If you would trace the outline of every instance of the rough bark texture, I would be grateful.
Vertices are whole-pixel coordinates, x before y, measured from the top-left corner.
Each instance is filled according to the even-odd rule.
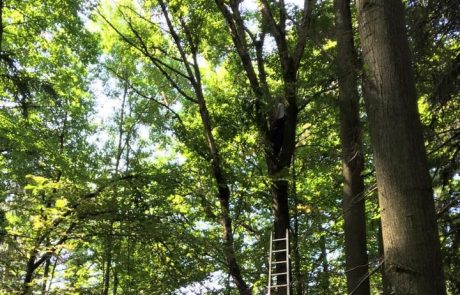
[[[445,294],[444,280],[431,183],[426,158],[421,125],[417,108],[416,93],[408,43],[405,31],[403,3],[399,0],[357,0],[359,27],[363,50],[364,66],[367,76],[366,87],[369,94],[365,97],[369,121],[372,145],[374,152],[382,225],[385,261],[385,269],[392,287],[397,294]]]
[[[359,101],[357,71],[357,59],[354,46],[350,6],[350,0],[334,0],[335,11],[337,44],[337,57],[336,62],[337,66],[339,90],[340,134],[342,149],[343,173],[343,207],[345,242],[346,271],[348,292],[357,295],[370,295],[370,286],[368,276],[368,260],[366,242],[366,222],[364,197],[363,162],[363,156],[361,146],[361,125],[359,115]]]
[[[381,283],[382,281],[381,294],[384,295],[390,295],[391,293],[391,288],[385,272],[385,265],[383,260],[382,266],[380,271],[381,273]],[[381,220],[378,220],[378,253],[380,257],[380,259],[384,260],[384,255],[383,242],[382,231]]]

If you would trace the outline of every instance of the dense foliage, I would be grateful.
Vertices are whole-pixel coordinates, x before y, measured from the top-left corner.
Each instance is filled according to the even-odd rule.
[[[266,146],[257,117],[260,110],[269,119],[273,106],[283,95],[284,81],[274,37],[262,27],[269,25],[258,11],[258,1],[246,0],[239,5],[248,40],[256,47],[264,31],[263,50],[249,50],[249,58],[256,67],[263,60],[270,98],[258,104],[237,53],[225,20],[214,1],[201,0],[85,1],[0,0],[0,294],[237,294],[238,290],[229,272],[228,249],[233,248],[244,280],[252,289],[253,294],[266,294],[269,240],[273,225],[271,183],[265,158]],[[297,76],[298,112],[295,148],[291,166],[280,177],[289,182],[289,209],[292,238],[292,276],[297,294],[346,294],[345,260],[343,230],[338,100],[335,56],[336,50],[333,1],[304,1],[313,6],[308,23],[308,35]],[[433,184],[448,293],[460,293],[460,137],[459,56],[460,12],[456,1],[415,1],[405,1],[408,32],[414,60],[419,105]],[[360,114],[363,127],[365,199],[371,294],[378,294],[382,290],[380,221],[371,149],[367,133],[367,116],[363,109]],[[288,29],[293,29],[302,18],[303,1],[286,1],[286,10],[273,10],[279,19],[285,14]],[[223,223],[232,220],[231,242],[222,233]],[[230,189],[227,208],[220,195],[223,183]],[[225,175],[225,184],[216,179],[216,166]],[[297,35],[288,31],[285,38],[294,45]]]

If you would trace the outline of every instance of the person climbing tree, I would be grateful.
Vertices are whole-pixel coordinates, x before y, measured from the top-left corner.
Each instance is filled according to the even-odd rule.
[[[281,102],[279,102],[274,109],[272,118],[271,123],[272,125],[270,130],[271,132],[270,136],[270,140],[273,145],[274,156],[278,156],[281,150],[284,138],[284,128],[286,116],[284,104]]]

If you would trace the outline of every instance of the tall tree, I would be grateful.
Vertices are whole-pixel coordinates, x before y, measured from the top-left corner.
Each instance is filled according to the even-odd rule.
[[[407,37],[405,32],[404,7],[400,0],[357,0],[357,4],[360,36],[363,50],[364,66],[366,73],[366,104],[375,163],[381,215],[386,272],[392,286],[397,294],[445,294],[444,280],[431,181],[428,170],[420,120],[417,108],[417,98]]]
[[[151,62],[151,66],[157,69],[177,94],[181,95],[184,100],[197,106],[206,145],[208,149],[204,158],[210,162],[210,168],[217,190],[217,196],[220,206],[220,212],[219,216],[222,229],[223,252],[228,270],[241,295],[253,294],[251,289],[245,281],[242,274],[240,265],[237,259],[234,243],[232,219],[230,207],[231,192],[220,150],[213,133],[213,126],[210,113],[207,104],[202,74],[199,63],[199,56],[202,49],[202,41],[199,33],[203,26],[205,14],[201,14],[206,6],[199,2],[190,4],[190,13],[184,13],[188,8],[178,3],[169,3],[163,0],[159,0],[153,3],[147,1],[142,4],[146,10],[155,10],[161,18],[157,19],[155,23],[142,17],[142,12],[136,11],[134,6],[121,6],[125,9],[119,9],[124,21],[127,25],[130,36],[124,33],[109,20],[101,14],[104,19],[117,33],[123,40]],[[150,27],[151,33],[165,34],[166,39],[158,38],[163,44],[153,44],[141,29],[146,25]],[[141,25],[134,23],[132,17],[137,18]],[[168,50],[161,47],[170,42]]]
[[[265,157],[269,175],[271,179],[271,188],[275,238],[284,238],[286,230],[290,227],[288,188],[288,174],[295,148],[297,121],[300,105],[298,94],[298,74],[307,39],[311,14],[315,1],[305,0],[303,7],[300,11],[300,17],[293,22],[293,30],[289,30],[291,17],[288,13],[285,1],[278,2],[265,0],[260,1],[260,7],[259,32],[253,33],[245,22],[241,10],[242,1],[234,0],[227,1],[215,0],[226,21],[227,27],[247,78],[255,98],[251,107],[254,112],[255,123],[258,128],[260,136],[264,144]],[[273,87],[270,86],[266,60],[264,53],[265,38],[269,34],[274,38],[278,59],[278,67],[281,72],[282,90],[281,98],[276,99]],[[284,273],[286,270],[284,264],[276,264],[276,273]],[[279,276],[278,284],[285,284],[287,276]],[[280,242],[275,245],[275,249],[285,246]],[[287,259],[281,255],[277,255],[277,260]],[[282,288],[279,294],[285,294],[287,288]]]
[[[336,66],[338,74],[340,121],[340,133],[341,137],[343,169],[343,205],[347,285],[349,294],[370,294],[369,280],[367,276],[368,270],[368,260],[366,242],[366,220],[364,194],[363,163],[363,154],[361,146],[361,126],[359,113],[358,74],[357,70],[358,66],[356,51],[354,47],[350,0],[334,0],[335,11],[337,48]]]

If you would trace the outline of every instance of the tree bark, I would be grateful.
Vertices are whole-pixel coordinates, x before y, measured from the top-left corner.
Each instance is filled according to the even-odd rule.
[[[428,170],[420,120],[417,108],[417,99],[408,43],[405,31],[404,8],[401,0],[357,0],[359,27],[363,51],[364,67],[366,74],[366,87],[369,94],[365,96],[372,145],[374,154],[381,215],[385,262],[385,269],[392,287],[397,294],[445,294],[444,279],[431,182]]]
[[[359,98],[358,89],[357,58],[353,40],[352,24],[349,0],[334,0],[336,25],[337,51],[336,63],[338,75],[339,93],[340,127],[340,136],[342,148],[343,174],[343,206],[345,246],[347,289],[349,294],[362,295],[370,295],[370,286],[368,276],[368,261],[366,241],[366,222],[364,192],[363,167],[363,155],[361,146],[361,126],[359,114]]]
[[[382,291],[382,295],[390,295],[391,293],[391,288],[385,272],[384,255],[383,242],[382,231],[381,220],[378,220],[378,234],[377,238],[378,244],[378,252],[379,256],[383,261],[382,267],[381,270],[381,279]]]

